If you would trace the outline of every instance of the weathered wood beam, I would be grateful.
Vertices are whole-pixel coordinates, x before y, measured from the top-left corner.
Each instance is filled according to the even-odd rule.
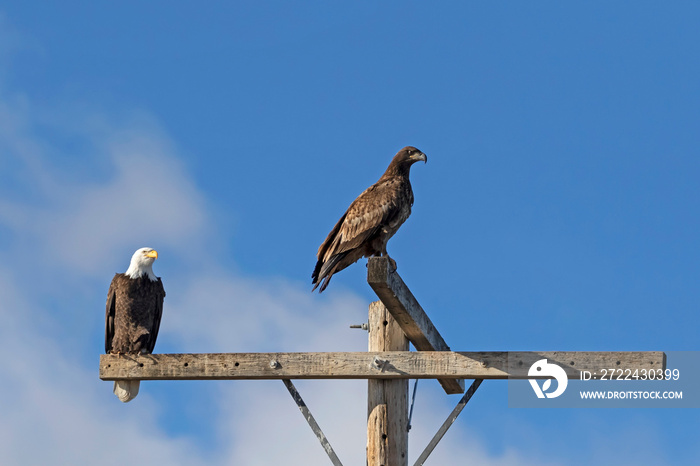
[[[387,257],[371,257],[368,261],[368,282],[379,298],[400,325],[406,336],[418,351],[449,351],[450,349],[430,319],[399,275],[391,266]],[[464,392],[464,381],[456,379],[439,379],[440,383],[448,394],[458,394]]]
[[[578,379],[582,370],[600,373],[601,369],[657,370],[666,368],[665,354],[661,352],[458,352],[445,351],[430,352],[390,351],[386,352],[278,353],[228,353],[125,355],[100,355],[100,378],[104,380],[130,379],[151,380],[235,380],[258,379],[417,379],[492,379],[527,378],[527,371],[533,363],[544,358],[563,367],[570,379]]]

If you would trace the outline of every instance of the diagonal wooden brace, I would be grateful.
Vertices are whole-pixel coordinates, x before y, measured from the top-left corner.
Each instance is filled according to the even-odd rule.
[[[388,257],[371,257],[368,261],[368,282],[379,298],[389,311],[400,326],[409,340],[418,351],[450,351],[450,349],[430,319],[396,271],[392,268]],[[464,392],[464,381],[460,379],[437,379],[448,394],[460,394]]]

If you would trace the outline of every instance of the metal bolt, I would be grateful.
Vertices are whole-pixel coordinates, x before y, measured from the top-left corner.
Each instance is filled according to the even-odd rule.
[[[356,325],[351,325],[350,328],[355,329],[361,329],[367,331],[369,330],[369,324],[367,323],[364,323]]]
[[[383,360],[375,356],[372,362],[372,366],[374,366],[374,367],[382,370],[383,372],[384,366],[388,361],[389,360]]]
[[[275,360],[271,360],[269,364],[270,368],[274,369],[278,367],[279,365],[279,363]]]

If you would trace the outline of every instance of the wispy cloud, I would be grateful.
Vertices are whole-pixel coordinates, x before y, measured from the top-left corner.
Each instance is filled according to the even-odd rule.
[[[3,267],[0,271],[0,318],[4,324],[0,328],[0,353],[6,356],[0,381],[0,405],[2,409],[0,420],[0,463],[10,465],[51,464],[125,464],[133,460],[133,451],[139,451],[139,457],[169,464],[195,464],[198,457],[192,443],[184,439],[167,438],[158,427],[157,412],[151,403],[145,403],[136,410],[122,410],[112,402],[109,387],[95,379],[95,371],[79,366],[61,344],[61,335],[53,335],[49,332],[38,332],[41,313],[26,296],[30,292]],[[125,449],[118,445],[129,445]]]
[[[92,177],[86,166],[79,169],[85,175],[78,179],[63,165],[59,167],[54,163],[56,157],[65,156],[43,149],[41,144],[29,149],[21,141],[27,139],[26,130],[4,135],[3,141],[7,147],[23,146],[24,150],[11,153],[17,164],[16,175],[36,192],[32,203],[22,199],[4,200],[0,203],[0,221],[14,230],[22,244],[33,244],[39,252],[72,272],[91,274],[103,270],[103,264],[130,250],[156,242],[158,247],[179,248],[183,255],[191,251],[199,251],[213,238],[207,231],[211,223],[204,199],[184,170],[177,158],[173,156],[167,140],[157,132],[142,128],[119,129],[113,131],[97,144],[89,144],[91,152],[86,157],[101,161],[107,174]],[[72,164],[81,165],[81,158],[72,157]],[[94,134],[82,134],[82,138],[95,140]],[[191,254],[188,260],[194,260],[199,254]]]
[[[348,325],[366,320],[366,304],[356,296],[348,293],[337,293],[333,298],[319,299],[311,294],[306,284],[292,283],[281,279],[255,280],[234,275],[223,270],[215,275],[198,275],[190,278],[187,285],[170,304],[170,321],[164,329],[180,341],[182,347],[194,352],[309,351],[362,351],[366,349],[366,337],[361,332],[350,330]]]

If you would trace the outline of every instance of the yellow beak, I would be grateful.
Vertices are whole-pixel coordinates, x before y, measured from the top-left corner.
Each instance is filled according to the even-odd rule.
[[[151,257],[155,259],[159,258],[158,257],[158,252],[155,250],[150,250],[146,255],[147,257]]]

